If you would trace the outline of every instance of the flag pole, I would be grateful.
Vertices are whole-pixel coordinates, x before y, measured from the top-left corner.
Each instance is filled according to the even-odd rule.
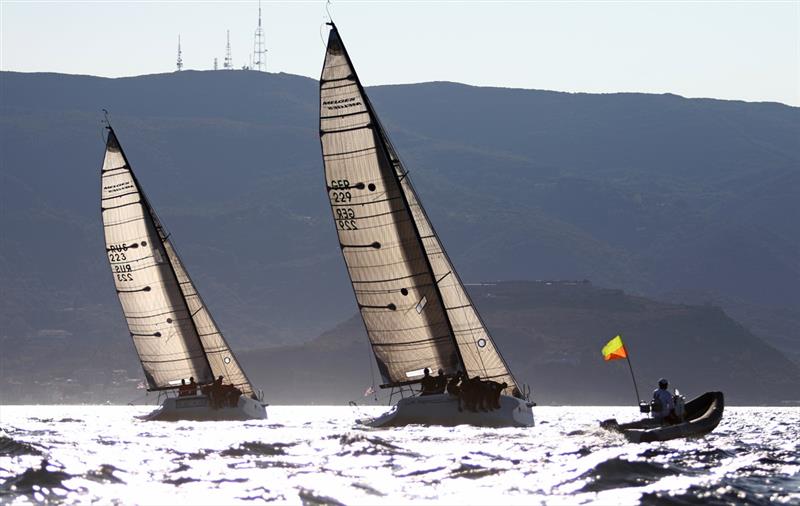
[[[641,398],[639,394],[638,387],[636,382],[634,373],[632,367],[631,362],[629,358],[627,350],[626,351],[626,359],[628,364],[632,379],[636,395],[636,403],[637,407],[641,402]]]

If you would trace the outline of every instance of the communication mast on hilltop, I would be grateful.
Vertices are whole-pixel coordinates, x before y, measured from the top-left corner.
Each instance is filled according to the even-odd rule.
[[[265,72],[266,70],[266,55],[267,51],[265,48],[265,39],[262,26],[261,13],[261,2],[259,0],[258,19],[258,25],[255,32],[254,39],[254,53],[252,65],[253,70]]]
[[[227,70],[233,70],[230,41],[230,33],[227,29],[227,37],[226,54],[224,59],[223,68]]]
[[[176,67],[178,72],[182,70],[183,68],[182,54],[181,47],[181,42],[180,33],[178,36],[178,47],[177,56]]]

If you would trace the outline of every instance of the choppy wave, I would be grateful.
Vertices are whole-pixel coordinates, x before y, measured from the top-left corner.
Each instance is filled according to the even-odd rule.
[[[676,466],[672,465],[640,460],[630,460],[619,457],[614,457],[599,464],[580,477],[588,483],[580,490],[592,492],[645,485],[655,482],[664,477],[674,475],[680,475],[684,473],[694,473],[689,469],[682,469]]]
[[[382,430],[359,428],[354,422],[368,408],[290,407],[269,407],[269,420],[261,422],[173,423],[144,422],[134,418],[146,410],[134,407],[2,407],[2,421],[6,433],[0,432],[0,503],[28,502],[169,503],[203,504],[269,502],[313,505],[433,502],[463,504],[599,503],[604,504],[800,504],[800,409],[728,408],[719,429],[702,439],[633,445],[617,435],[597,429],[597,420],[613,417],[622,419],[637,416],[631,408],[536,408],[537,427],[525,429],[448,428],[415,426]]]
[[[65,472],[57,466],[52,465],[46,460],[42,460],[38,467],[27,469],[0,484],[0,497],[8,497],[27,496],[41,502],[41,501],[63,497],[68,492],[73,490],[63,483],[73,478],[71,474]]]
[[[6,436],[0,436],[0,456],[38,455],[42,455],[42,452],[30,444],[22,442],[18,442],[11,438]]]

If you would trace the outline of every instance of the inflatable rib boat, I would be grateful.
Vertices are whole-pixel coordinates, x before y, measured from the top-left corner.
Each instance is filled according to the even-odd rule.
[[[681,438],[700,437],[712,432],[718,425],[722,417],[724,409],[724,397],[722,392],[707,392],[688,402],[685,407],[685,421],[677,424],[662,424],[659,420],[647,419],[623,424],[619,424],[616,419],[605,420],[600,424],[602,428],[622,433],[631,442],[643,442],[664,441]]]

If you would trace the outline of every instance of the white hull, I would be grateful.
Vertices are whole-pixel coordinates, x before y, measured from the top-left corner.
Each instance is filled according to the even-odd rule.
[[[236,407],[227,406],[218,408],[212,408],[207,396],[189,396],[185,397],[168,397],[157,410],[142,418],[146,420],[157,421],[176,421],[181,420],[204,421],[214,421],[262,419],[267,419],[266,408],[258,401],[246,396],[240,396]]]
[[[452,426],[465,424],[486,427],[526,427],[535,425],[531,408],[533,404],[524,400],[504,395],[500,397],[500,408],[488,411],[481,411],[473,412],[466,409],[458,410],[458,399],[448,394],[431,395],[403,398],[388,412],[376,418],[359,420],[360,423],[373,427],[382,427],[401,426],[413,424]]]

